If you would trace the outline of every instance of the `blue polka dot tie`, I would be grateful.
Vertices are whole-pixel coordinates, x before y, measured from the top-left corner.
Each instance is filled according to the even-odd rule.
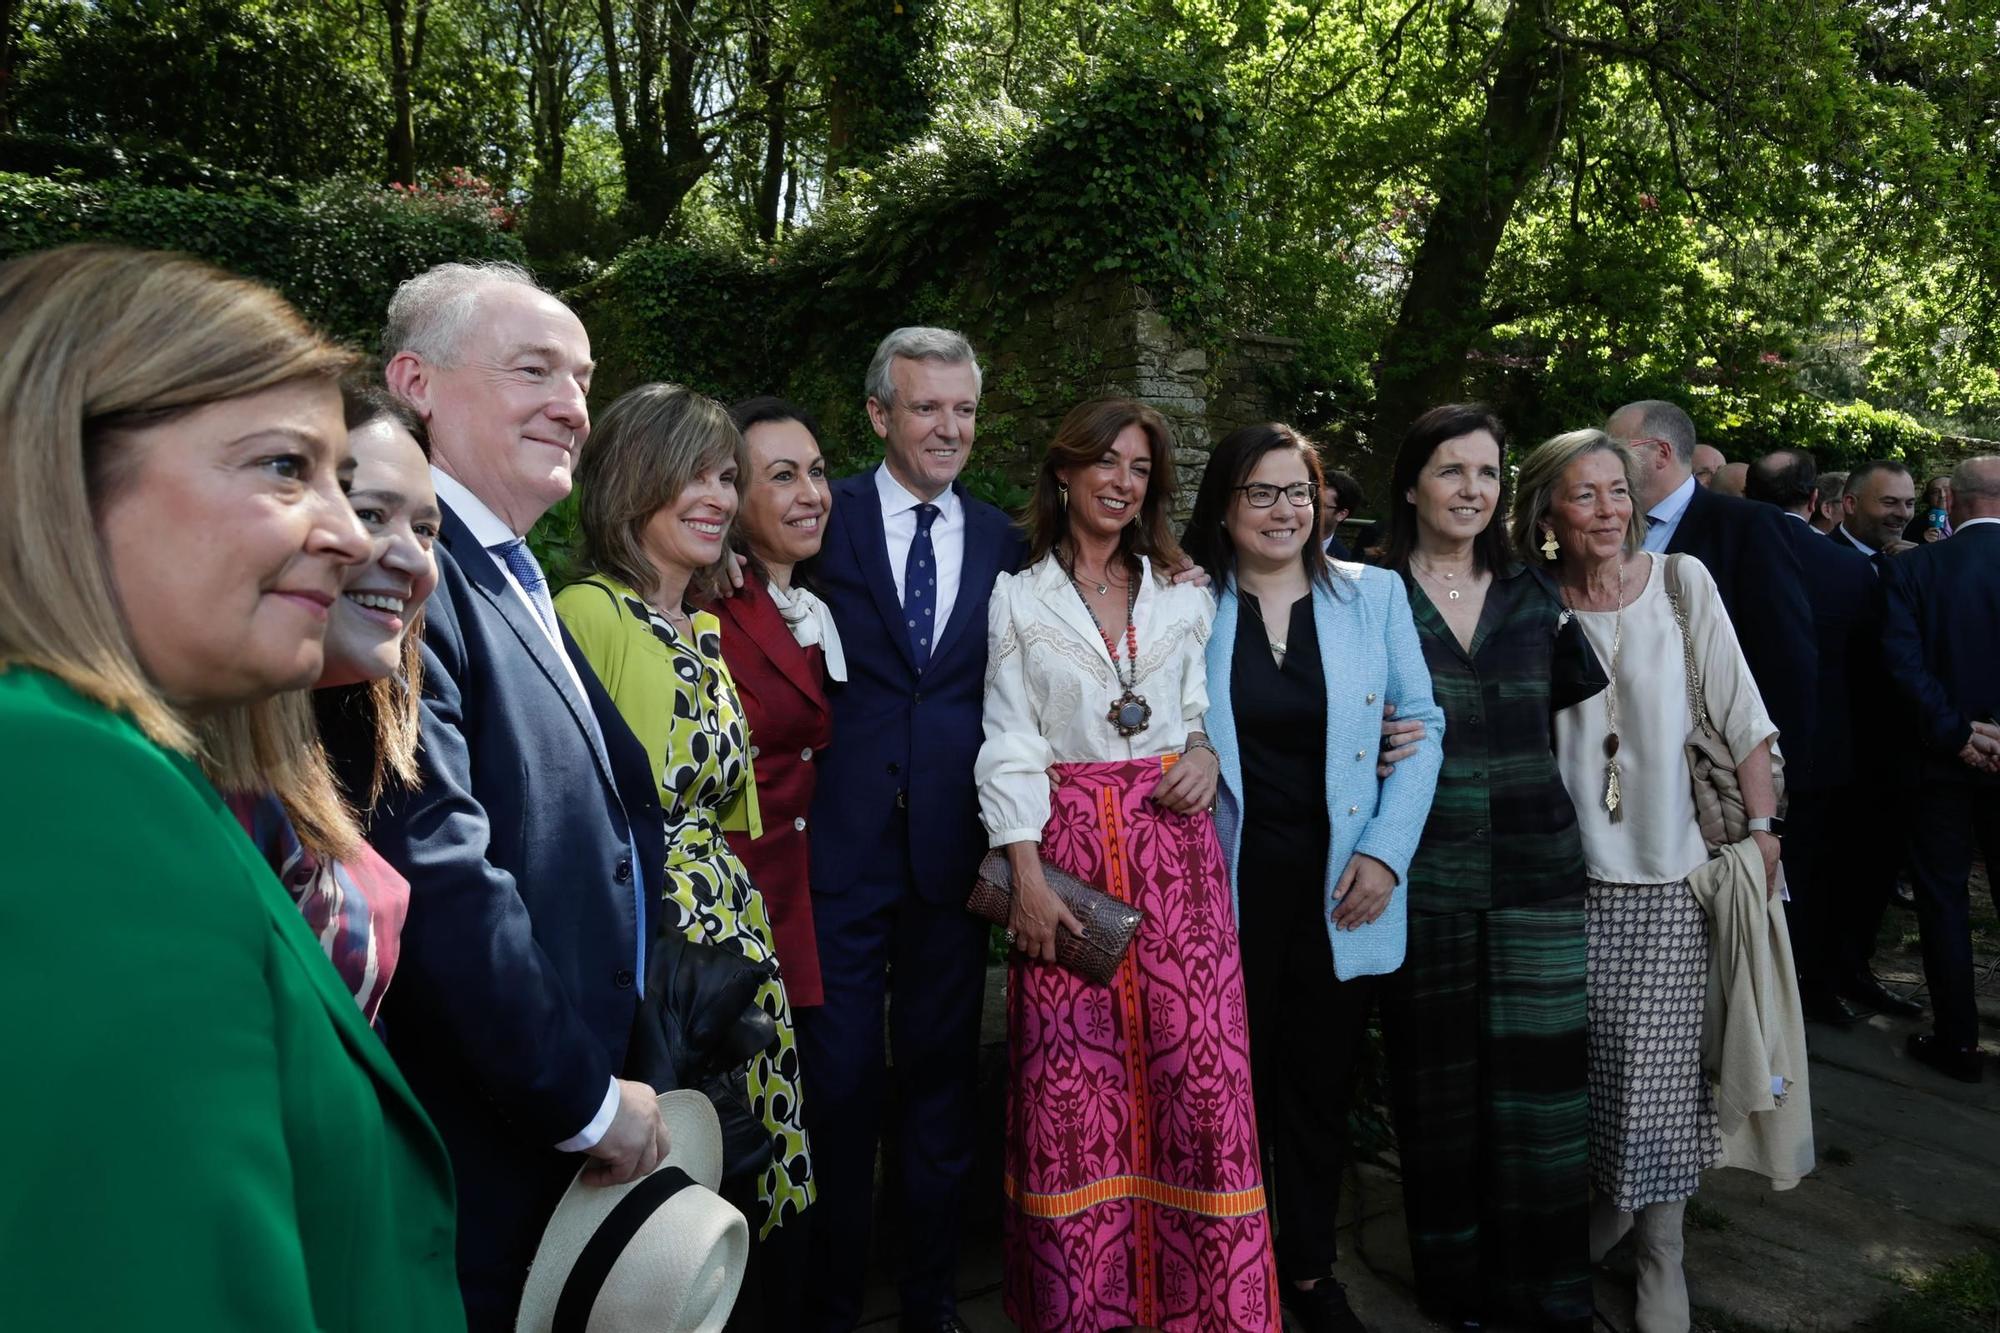
[[[915,508],[917,527],[906,561],[903,583],[906,626],[916,666],[921,672],[927,664],[936,635],[937,582],[935,554],[930,532],[941,511],[935,504],[924,503]]]

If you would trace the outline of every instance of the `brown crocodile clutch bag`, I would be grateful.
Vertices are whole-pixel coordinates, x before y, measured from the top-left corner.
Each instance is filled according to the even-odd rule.
[[[1100,985],[1109,984],[1146,913],[1089,885],[1044,861],[1041,867],[1047,884],[1084,928],[1081,937],[1058,925],[1056,939],[1057,964],[1084,979]],[[1005,927],[1011,918],[1012,866],[1003,852],[993,850],[980,863],[977,882],[965,906],[978,917]]]

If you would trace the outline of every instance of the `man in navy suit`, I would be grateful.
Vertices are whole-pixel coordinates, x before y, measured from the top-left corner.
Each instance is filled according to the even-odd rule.
[[[1627,444],[1638,458],[1641,494],[1636,499],[1646,516],[1645,549],[1656,552],[1689,554],[1700,560],[1714,580],[1769,713],[1779,729],[1787,787],[1809,782],[1817,745],[1817,697],[1813,686],[1819,653],[1798,555],[1786,527],[1790,521],[1770,506],[1718,494],[1697,484],[1691,468],[1697,442],[1692,421],[1680,407],[1666,401],[1646,400],[1621,407],[1607,422],[1606,432]]]
[[[1349,473],[1328,466],[1324,469],[1321,490],[1321,519],[1319,533],[1326,554],[1335,560],[1348,561],[1353,559],[1353,554],[1339,536],[1339,527],[1363,501],[1365,494],[1357,480]]]
[[[1838,984],[1842,996],[1868,1010],[1914,1019],[1924,1012],[1917,1000],[1889,991],[1873,976],[1870,964],[1883,918],[1905,864],[1905,845],[1900,836],[1854,839],[1840,872],[1847,882],[1840,930],[1843,971]],[[1901,536],[1915,505],[1914,481],[1906,465],[1893,460],[1871,460],[1845,475],[1836,523],[1829,535],[1835,548],[1852,551],[1867,562],[1876,579],[1871,605],[1878,623],[1882,612],[1882,577],[1898,554],[1915,548]],[[1856,781],[1850,792],[1847,817],[1851,827],[1867,827],[1881,818],[1881,812],[1899,810],[1903,797],[1904,740],[1894,726],[1884,726],[1880,701],[1892,698],[1894,689],[1885,669],[1878,636],[1870,651],[1857,655],[1851,667],[1851,687],[1857,706],[1854,735]]]
[[[616,1183],[650,1171],[668,1147],[653,1088],[621,1079],[662,889],[664,828],[648,759],[555,617],[546,582],[523,538],[544,511],[568,492],[576,454],[588,432],[589,341],[577,317],[516,266],[444,264],[403,284],[391,303],[384,339],[388,385],[427,422],[444,520],[436,554],[441,581],[425,608],[421,783],[380,806],[369,830],[373,845],[410,880],[412,899],[398,971],[381,1016],[393,1054],[448,1144],[458,1191],[460,1281],[472,1330],[511,1330],[528,1266],[551,1211],[582,1163],[593,1160],[593,1178]]]
[[[1840,980],[1847,973],[1844,922],[1863,914],[1844,891],[1858,881],[1821,856],[1830,845],[1850,843],[1840,832],[1853,804],[1857,711],[1850,666],[1877,655],[1878,610],[1874,574],[1865,558],[1826,539],[1809,525],[1819,501],[1818,473],[1811,454],[1786,449],[1767,455],[1748,468],[1745,494],[1748,499],[1773,505],[1787,515],[1785,530],[1797,557],[1812,610],[1817,654],[1818,743],[1806,776],[1790,781],[1783,859],[1791,899],[1787,911],[1805,1015],[1818,1021],[1845,1024],[1857,1017],[1837,993]],[[1869,726],[1880,726],[1881,695],[1864,701]]]
[[[871,1224],[873,1171],[885,1100],[884,1007],[898,1110],[897,1159],[888,1167],[903,1239],[899,1281],[905,1330],[959,1329],[953,1290],[966,1181],[974,1161],[975,1087],[987,926],[964,909],[986,841],[977,813],[974,762],[981,744],[988,600],[997,575],[1018,568],[1024,541],[1004,513],[975,499],[957,481],[973,442],[982,376],[964,337],[942,329],[903,328],[884,338],[869,366],[867,411],[886,452],[880,467],[833,483],[835,501],[813,579],[835,618],[848,658],[848,681],[830,687],[835,733],[820,770],[812,816],[811,883],[825,1000],[798,1013],[805,1101],[821,1194],[812,1213],[813,1262],[804,1278],[817,1329],[847,1330],[858,1321]]]
[[[1953,472],[1952,538],[1918,546],[1890,562],[1884,574],[1883,655],[1892,681],[1914,716],[1909,756],[1910,800],[1906,807],[1926,979],[1932,996],[1934,1032],[1909,1036],[1911,1055],[1963,1082],[1979,1080],[1980,1060],[1969,919],[1969,875],[1976,848],[1987,864],[1996,910],[2000,905],[2000,732],[2000,575],[2000,455],[1966,460]]]

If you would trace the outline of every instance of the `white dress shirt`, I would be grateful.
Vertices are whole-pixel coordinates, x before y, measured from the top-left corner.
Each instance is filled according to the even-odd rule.
[[[1648,511],[1646,517],[1648,526],[1644,535],[1643,548],[1649,552],[1665,553],[1674,534],[1692,499],[1697,483],[1691,474],[1682,484]]]
[[[1983,524],[2000,524],[2000,517],[1977,517],[1956,525],[1953,529],[1954,536],[1972,526]]]
[[[936,593],[935,622],[941,635],[949,621],[961,579],[966,525],[964,509],[955,490],[948,488],[931,501],[940,510],[929,531],[936,560]],[[909,492],[890,473],[885,463],[876,469],[874,478],[882,509],[887,554],[899,605],[903,603],[905,567],[917,529],[916,507],[927,502]]]
[[[1845,527],[1844,522],[1836,527],[1835,531],[1856,550],[1871,560],[1871,564],[1879,553],[1876,548],[1867,545],[1855,538]]]
[[[518,535],[483,502],[461,483],[433,465],[431,473],[437,496],[469,529],[536,624],[541,627],[555,655],[567,672],[577,699],[582,701],[585,714],[590,715],[588,696],[553,624],[545,623],[531,598],[493,548],[515,540]],[[600,1143],[615,1117],[619,1101],[616,1077],[612,1078],[596,1116],[576,1134],[553,1146],[560,1152],[584,1152]]]
[[[1136,671],[1126,659],[1126,642],[1121,634],[1117,667],[1069,576],[1051,555],[1025,571],[998,577],[989,602],[987,685],[983,713],[984,741],[975,765],[981,816],[992,847],[1040,839],[1052,807],[1047,769],[1055,763],[1120,761],[1182,752],[1191,731],[1200,729],[1208,704],[1205,649],[1216,607],[1205,588],[1157,582],[1142,557],[1142,580],[1132,618],[1138,651]],[[1124,691],[1119,672],[1131,673],[1134,689],[1152,708],[1148,727],[1130,738],[1120,736],[1106,715]]]

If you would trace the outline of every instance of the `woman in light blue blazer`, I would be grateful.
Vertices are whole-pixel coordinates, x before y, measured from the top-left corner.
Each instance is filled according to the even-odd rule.
[[[1255,1105],[1273,1209],[1281,1298],[1308,1333],[1350,1333],[1359,1327],[1332,1273],[1348,1106],[1376,979],[1400,966],[1405,950],[1405,874],[1427,818],[1441,763],[1443,724],[1401,579],[1386,571],[1327,559],[1316,541],[1322,470],[1314,447],[1288,426],[1268,424],[1241,428],[1221,441],[1211,458],[1183,543],[1217,588],[1218,609],[1206,651],[1210,694],[1207,729],[1222,762],[1216,821],[1231,876],[1242,948]],[[1394,703],[1400,721],[1422,723],[1425,736],[1386,778],[1378,776],[1384,703]]]

